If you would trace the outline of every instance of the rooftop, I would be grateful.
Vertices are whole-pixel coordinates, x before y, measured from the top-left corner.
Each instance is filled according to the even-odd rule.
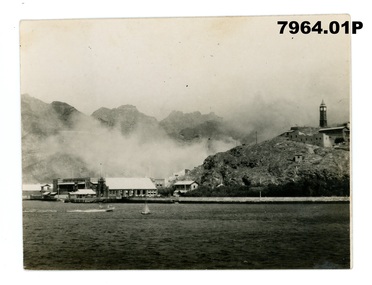
[[[69,192],[69,194],[78,195],[94,195],[97,193],[94,190],[90,189],[80,189],[77,191],[73,192]]]
[[[41,190],[41,186],[43,185],[39,184],[22,184],[22,190],[25,191],[39,191]]]
[[[106,178],[106,184],[111,190],[114,189],[122,189],[141,190],[156,190],[156,188],[154,184],[151,180],[150,178]]]
[[[190,185],[194,183],[198,183],[194,181],[178,181],[173,185]]]
[[[340,126],[338,127],[323,128],[318,131],[320,132],[328,131],[335,130],[349,129],[345,126]]]

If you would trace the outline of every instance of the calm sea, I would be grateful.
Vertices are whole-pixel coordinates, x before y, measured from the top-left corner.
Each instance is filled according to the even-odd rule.
[[[349,204],[149,204],[152,215],[141,215],[143,204],[113,204],[115,211],[104,213],[71,213],[67,210],[98,208],[96,204],[76,204],[55,202],[23,201],[24,265],[26,269],[212,269],[243,269],[350,268],[350,219]]]

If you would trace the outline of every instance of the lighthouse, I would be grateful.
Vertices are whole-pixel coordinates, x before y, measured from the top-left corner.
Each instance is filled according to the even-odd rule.
[[[322,128],[327,127],[327,108],[324,102],[324,100],[322,100],[322,102],[319,108],[320,114],[320,127]]]

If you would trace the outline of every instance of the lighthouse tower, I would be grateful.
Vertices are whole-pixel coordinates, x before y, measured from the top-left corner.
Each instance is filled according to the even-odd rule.
[[[322,102],[319,108],[320,112],[320,125],[321,129],[323,127],[327,127],[327,108],[324,102],[324,100],[322,100]]]

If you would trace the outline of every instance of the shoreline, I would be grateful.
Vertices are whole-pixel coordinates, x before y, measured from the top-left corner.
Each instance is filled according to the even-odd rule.
[[[148,203],[240,203],[250,204],[261,203],[321,203],[350,203],[350,197],[171,197],[169,198],[132,198],[128,199],[128,203],[143,203],[146,199]]]
[[[64,199],[49,200],[45,199],[22,199],[25,201],[35,201],[54,202],[77,203],[152,203],[175,204],[180,203],[187,204],[213,204],[211,203],[219,204],[265,204],[304,203],[350,203],[350,197],[155,197],[131,197],[129,198],[115,198],[93,199],[76,199],[72,200]]]

